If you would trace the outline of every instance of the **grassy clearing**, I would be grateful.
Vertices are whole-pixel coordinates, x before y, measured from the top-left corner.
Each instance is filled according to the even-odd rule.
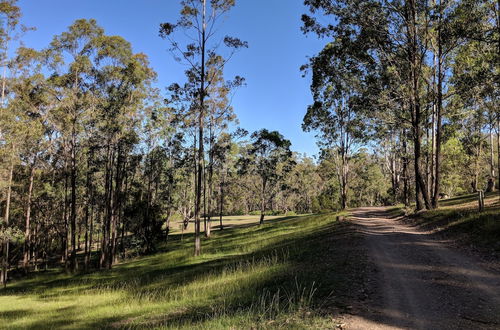
[[[223,225],[225,229],[242,227],[254,225],[258,224],[260,219],[260,215],[242,215],[238,216],[223,216]],[[177,218],[172,221],[171,228],[171,234],[181,234],[182,232],[185,234],[194,233],[194,226],[192,222],[185,231],[182,230],[183,223],[182,219],[177,219]],[[212,228],[216,231],[219,227],[219,217],[213,217],[211,223],[212,221]],[[265,215],[265,221],[270,220],[282,219],[285,216],[269,216]]]
[[[412,223],[425,230],[429,230],[448,237],[453,238],[465,244],[492,251],[500,252],[500,205],[498,192],[489,194],[485,198],[486,209],[482,212],[478,212],[477,194],[467,195],[441,201],[439,209],[425,212],[410,216],[408,220]]]
[[[362,281],[359,269],[359,256],[354,256],[357,237],[347,223],[336,223],[334,214],[274,219],[263,225],[217,231],[210,240],[204,240],[202,257],[192,258],[192,237],[182,240],[176,235],[163,248],[161,253],[129,261],[116,266],[113,270],[71,276],[54,270],[13,283],[6,291],[0,291],[0,327],[9,328],[161,328],[165,327],[174,328],[335,328],[332,310],[345,305],[347,295]]]

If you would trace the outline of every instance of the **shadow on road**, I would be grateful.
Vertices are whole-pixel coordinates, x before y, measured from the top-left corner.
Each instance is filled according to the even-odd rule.
[[[368,297],[363,303],[358,305],[348,323],[348,327],[354,329],[383,329],[398,328],[421,329],[498,329],[500,325],[500,275],[482,267],[478,261],[448,247],[447,243],[437,240],[430,234],[423,233],[403,224],[393,217],[383,208],[363,208],[353,211],[352,221],[364,238],[364,245],[374,270],[370,275],[367,283]]]

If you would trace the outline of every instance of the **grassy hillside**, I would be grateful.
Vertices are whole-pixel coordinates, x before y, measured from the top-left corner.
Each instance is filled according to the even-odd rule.
[[[113,270],[71,276],[55,270],[38,274],[11,284],[6,291],[0,291],[0,327],[13,328],[41,328],[52,327],[75,328],[134,328],[143,327],[200,328],[259,327],[264,328],[289,327],[304,328],[309,327],[334,328],[333,312],[335,307],[342,307],[349,295],[361,281],[362,271],[358,271],[359,252],[356,247],[357,240],[348,223],[337,223],[333,214],[273,219],[262,226],[252,226],[215,232],[212,238],[203,242],[203,257],[192,258],[193,238],[176,236],[164,246],[161,253],[118,264]],[[358,274],[359,280],[349,284],[346,278],[354,279],[350,273]]]
[[[476,194],[462,196],[441,201],[439,209],[425,212],[413,215],[408,218],[409,222],[425,230],[429,230],[441,235],[455,239],[466,245],[472,245],[479,248],[489,250],[500,253],[500,201],[498,192],[487,195],[485,199],[485,209],[482,213],[478,211],[478,203]]]

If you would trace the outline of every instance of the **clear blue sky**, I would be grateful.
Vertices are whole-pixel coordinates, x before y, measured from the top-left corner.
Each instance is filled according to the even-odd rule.
[[[246,78],[247,86],[237,92],[233,104],[241,126],[250,131],[265,128],[279,131],[292,141],[292,150],[312,155],[318,152],[313,134],[302,132],[301,124],[307,105],[313,101],[309,89],[310,77],[302,78],[299,67],[307,62],[307,56],[312,56],[320,50],[324,42],[318,40],[313,36],[304,36],[300,30],[301,23],[300,16],[306,12],[301,0],[237,0],[236,5],[220,28],[222,32],[249,42],[249,48],[238,53],[226,67],[226,79],[238,74]],[[158,74],[158,85],[163,88],[173,82],[182,82],[184,68],[174,61],[168,50],[168,44],[158,36],[159,24],[163,22],[175,22],[179,15],[179,0],[19,0],[23,13],[23,24],[37,28],[36,32],[29,32],[23,39],[26,46],[39,49],[47,46],[53,36],[62,32],[75,20],[81,18],[95,18],[108,34],[121,36],[131,42],[135,51],[147,54],[153,67]]]

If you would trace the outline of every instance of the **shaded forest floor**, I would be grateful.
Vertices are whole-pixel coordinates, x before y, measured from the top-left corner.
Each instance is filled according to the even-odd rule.
[[[273,328],[284,327],[307,328],[336,328],[337,312],[349,309],[349,302],[358,299],[364,282],[364,257],[360,250],[360,236],[349,222],[337,223],[335,214],[275,218],[260,226],[250,226],[214,232],[211,239],[203,240],[203,256],[194,258],[192,235],[184,235],[183,241],[177,234],[161,248],[160,253],[127,261],[108,271],[71,275],[55,270],[34,274],[27,278],[10,284],[7,290],[0,290],[0,328],[161,328]]]

